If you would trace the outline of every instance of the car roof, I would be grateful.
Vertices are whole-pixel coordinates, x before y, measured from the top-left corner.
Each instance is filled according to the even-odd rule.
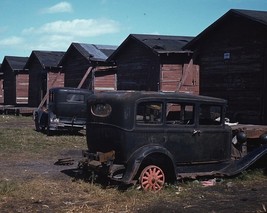
[[[144,91],[108,91],[106,92],[99,92],[94,94],[96,98],[108,100],[109,99],[116,101],[114,100],[119,100],[123,102],[135,102],[139,100],[146,99],[151,99],[156,100],[154,99],[165,100],[171,100],[178,99],[182,101],[207,102],[206,103],[227,104],[227,100],[223,99],[212,97],[207,96],[195,95],[187,93],[165,92]]]

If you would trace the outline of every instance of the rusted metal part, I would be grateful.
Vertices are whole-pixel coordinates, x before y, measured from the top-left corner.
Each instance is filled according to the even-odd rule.
[[[115,152],[113,149],[112,151],[104,153],[99,152],[97,153],[99,160],[100,163],[102,163],[116,159],[115,158]]]
[[[73,159],[69,157],[67,158],[58,159],[58,160],[56,163],[55,161],[55,165],[73,165],[74,163],[74,159]]]
[[[245,124],[238,124],[231,127],[233,131],[234,132],[238,132],[242,131],[246,134],[247,138],[259,138],[262,134],[267,133],[267,126],[265,125],[261,125]]]

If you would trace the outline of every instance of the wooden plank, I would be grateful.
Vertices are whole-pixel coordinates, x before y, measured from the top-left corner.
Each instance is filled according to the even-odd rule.
[[[93,70],[94,67],[89,67],[84,75],[77,88],[81,88],[83,84],[92,70]]]
[[[39,110],[44,104],[48,98],[49,92],[49,91],[48,89],[45,95],[41,101],[38,107]],[[53,86],[57,80],[57,79],[60,75],[62,73],[58,72],[56,77],[54,79],[52,83],[51,82],[51,87],[53,87]]]
[[[259,138],[262,134],[267,133],[267,126],[265,125],[261,125],[245,124],[239,124],[231,126],[232,130],[235,131],[243,131],[247,136],[247,138]]]

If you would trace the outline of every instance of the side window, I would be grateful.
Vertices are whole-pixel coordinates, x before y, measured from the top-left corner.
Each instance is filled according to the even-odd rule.
[[[201,106],[200,104],[199,119],[199,124],[202,125],[221,125],[222,122],[221,122],[222,108],[221,106],[217,106],[211,105],[202,104]]]
[[[139,124],[161,124],[162,122],[162,106],[163,104],[159,102],[142,102],[137,105],[136,119],[136,123]]]
[[[169,124],[186,125],[190,125],[194,123],[194,105],[192,104],[181,103],[169,102],[171,103],[167,103],[166,112],[166,123]]]
[[[83,103],[85,99],[84,95],[80,94],[68,94],[66,98],[66,101],[69,102]]]

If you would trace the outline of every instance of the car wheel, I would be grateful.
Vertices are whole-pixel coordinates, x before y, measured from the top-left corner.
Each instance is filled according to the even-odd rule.
[[[165,183],[165,175],[163,171],[160,167],[153,165],[149,165],[143,169],[140,175],[140,182],[142,189],[144,189],[146,191],[158,191],[162,189]]]

